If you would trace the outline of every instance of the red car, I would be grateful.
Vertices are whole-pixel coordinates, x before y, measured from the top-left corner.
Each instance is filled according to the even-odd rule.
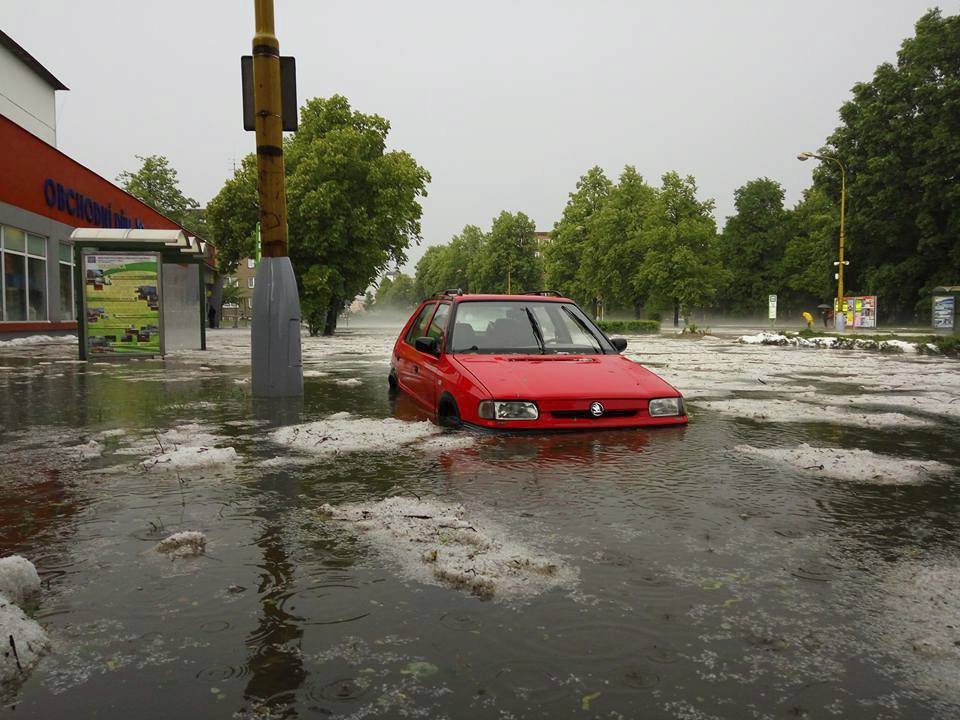
[[[681,393],[648,369],[618,354],[626,348],[625,339],[609,339],[572,301],[550,291],[516,295],[466,295],[459,291],[447,291],[422,302],[407,322],[394,347],[389,378],[391,389],[400,389],[437,417],[439,423],[454,426],[462,424],[505,430],[585,429],[683,424],[688,421]]]

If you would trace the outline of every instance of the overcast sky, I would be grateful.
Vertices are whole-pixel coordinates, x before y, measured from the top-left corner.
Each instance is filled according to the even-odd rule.
[[[879,62],[894,61],[898,47],[930,4],[927,0],[682,1],[425,2],[275,0],[281,53],[297,57],[299,99],[343,93],[357,110],[384,115],[393,124],[389,145],[409,151],[433,176],[423,214],[424,244],[444,243],[467,223],[487,227],[499,210],[525,211],[541,230],[551,230],[580,174],[598,164],[613,178],[629,163],[653,183],[668,169],[696,176],[702,196],[716,199],[718,223],[733,212],[733,191],[751,178],[767,176],[782,182],[792,205],[809,183],[812,164],[795,160],[797,151],[819,147],[838,122],[837,111],[855,82],[869,80]],[[251,52],[253,0],[167,0],[163,3],[119,0],[1,0],[0,26],[72,90],[58,93],[59,148],[108,179],[137,166],[135,154],[165,154],[178,171],[183,191],[205,204],[219,189],[236,161],[254,148],[253,134],[242,131],[239,56]],[[945,15],[960,12],[959,0],[939,3]],[[411,250],[412,261],[422,254],[423,246]]]

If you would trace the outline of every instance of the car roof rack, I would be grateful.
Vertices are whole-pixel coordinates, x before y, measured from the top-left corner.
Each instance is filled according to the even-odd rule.
[[[535,290],[533,291],[526,291],[522,294],[526,295],[545,296],[560,297],[564,297],[559,291],[553,290]]]
[[[454,288],[450,289],[447,289],[443,291],[432,294],[428,299],[434,299],[445,298],[453,296],[462,296],[464,293],[462,289],[458,288]]]

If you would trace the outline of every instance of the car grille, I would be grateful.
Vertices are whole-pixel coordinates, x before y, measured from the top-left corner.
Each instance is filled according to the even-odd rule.
[[[595,417],[587,409],[582,410],[570,410],[552,411],[551,414],[554,418],[561,419],[576,419],[599,420],[607,418],[622,418],[635,416],[639,411],[635,409],[611,410],[605,411],[603,415],[599,417]]]

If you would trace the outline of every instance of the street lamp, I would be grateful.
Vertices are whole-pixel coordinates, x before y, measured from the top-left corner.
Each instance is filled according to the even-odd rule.
[[[817,154],[805,150],[797,155],[798,161],[805,161],[811,158],[833,161],[839,167],[841,175],[841,195],[839,249],[839,261],[834,264],[838,267],[837,277],[838,283],[836,308],[838,312],[843,312],[842,308],[844,295],[843,284],[844,267],[850,263],[844,260],[845,230],[845,166],[837,157]],[[839,326],[839,314],[835,320]]]

